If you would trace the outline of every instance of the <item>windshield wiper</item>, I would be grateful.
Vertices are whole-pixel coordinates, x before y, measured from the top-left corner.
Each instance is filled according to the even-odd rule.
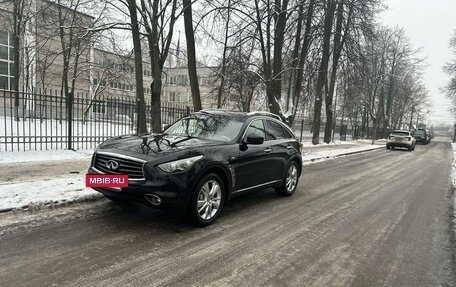
[[[192,136],[187,135],[187,137],[186,135],[183,139],[176,141],[169,145],[170,147],[174,147],[178,144],[186,141],[190,139],[197,138]]]
[[[147,152],[148,151],[152,150],[155,154],[156,153],[150,146],[150,145],[153,141],[156,144],[158,151],[161,151],[160,144],[165,144],[169,146],[171,146],[170,140],[162,138],[168,134],[164,133],[161,133],[163,134],[158,134],[153,136],[153,138],[149,141],[147,141],[148,137],[146,136],[142,137],[143,142],[140,145],[141,148],[144,153],[145,153],[145,148],[147,148]]]

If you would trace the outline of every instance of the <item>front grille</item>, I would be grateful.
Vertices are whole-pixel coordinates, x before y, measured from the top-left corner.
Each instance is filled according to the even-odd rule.
[[[104,173],[109,174],[128,174],[129,179],[143,179],[144,177],[143,171],[142,167],[144,163],[144,161],[137,159],[114,155],[109,154],[102,154],[98,153],[95,157],[95,162],[94,167],[98,170]],[[111,160],[116,161],[119,165],[117,169],[114,171],[107,167],[107,163]]]

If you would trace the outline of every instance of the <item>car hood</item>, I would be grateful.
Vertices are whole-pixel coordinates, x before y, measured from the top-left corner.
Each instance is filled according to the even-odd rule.
[[[192,148],[196,148],[204,146],[210,146],[219,144],[222,142],[197,138],[160,134],[152,134],[148,135],[128,135],[116,137],[109,140],[100,145],[97,151],[116,152],[124,154],[136,155],[142,158],[152,156],[165,155]]]

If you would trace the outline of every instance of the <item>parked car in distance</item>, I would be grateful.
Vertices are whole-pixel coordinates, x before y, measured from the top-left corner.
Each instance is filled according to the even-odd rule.
[[[416,145],[416,139],[415,139],[410,131],[402,130],[394,130],[389,136],[386,146],[387,149],[399,147],[403,148],[407,148],[410,151],[414,150]]]
[[[413,135],[416,140],[417,143],[427,144],[431,142],[431,136],[429,132],[425,129],[421,129],[421,128],[413,131]]]
[[[128,174],[129,183],[127,188],[94,188],[110,200],[117,201],[133,201],[159,208],[170,208],[185,213],[196,225],[203,226],[210,224],[219,216],[226,201],[236,194],[270,187],[274,188],[279,195],[290,196],[295,192],[302,168],[301,146],[290,128],[272,114],[259,112],[245,113],[211,109],[197,112],[174,123],[160,134],[138,135],[125,135],[110,139],[103,143],[95,150],[88,174]]]

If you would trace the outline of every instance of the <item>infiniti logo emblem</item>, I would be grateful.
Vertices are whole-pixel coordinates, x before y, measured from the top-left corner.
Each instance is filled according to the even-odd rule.
[[[111,170],[114,171],[116,171],[119,167],[119,163],[116,161],[114,160],[110,160],[106,162],[106,167]]]

